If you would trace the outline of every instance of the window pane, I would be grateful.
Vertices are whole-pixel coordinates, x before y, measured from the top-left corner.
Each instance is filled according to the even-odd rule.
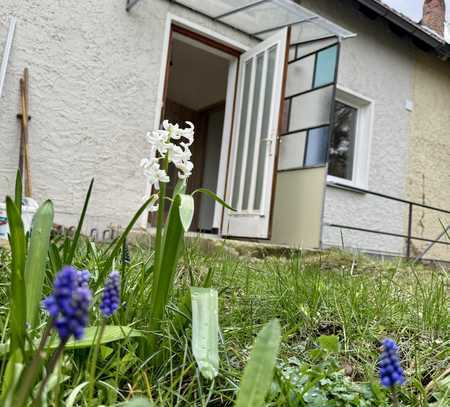
[[[307,147],[305,162],[305,166],[312,166],[323,165],[326,163],[327,155],[328,144],[329,126],[308,130]]]
[[[247,120],[248,106],[250,85],[251,81],[252,65],[253,60],[249,60],[246,64],[245,68],[243,92],[240,119],[237,151],[235,167],[234,182],[232,198],[232,206],[236,209],[239,200],[241,171],[242,169],[243,152],[245,139],[245,132]]]
[[[312,87],[314,67],[315,55],[310,56],[302,59],[291,63],[288,66],[287,78],[286,85],[286,97],[288,97],[311,89]]]
[[[315,76],[314,87],[318,87],[332,83],[335,81],[335,74],[337,58],[337,45],[327,49],[319,52],[317,55],[316,69]]]
[[[274,83],[274,75],[276,66],[275,66],[277,50],[277,46],[273,46],[268,52],[268,60],[266,84],[264,88],[265,93],[261,132],[261,139],[257,170],[256,179],[256,184],[254,210],[262,209],[261,201],[262,203],[263,196],[265,173],[267,154],[267,144],[264,140],[270,136],[269,132],[270,118],[270,112],[272,104],[272,99]]]
[[[313,91],[293,98],[290,115],[289,127],[289,131],[294,131],[316,127],[330,124],[331,107],[333,102],[333,94],[334,86],[330,85],[330,86]]]
[[[335,105],[335,111],[334,124],[331,137],[329,156],[329,163],[328,174],[345,179],[352,180],[356,129],[357,113],[357,109],[340,102],[336,100]]]
[[[255,151],[255,141],[259,134],[256,134],[260,100],[261,90],[261,85],[264,57],[264,53],[260,53],[256,58],[256,63],[255,86],[253,98],[253,104],[251,112],[251,120],[247,151],[247,159],[245,176],[244,187],[244,192],[242,209],[253,209],[249,207],[249,200],[251,183],[253,176],[253,162]]]
[[[291,134],[281,137],[279,155],[278,170],[284,170],[303,167],[304,154],[306,137],[306,132],[300,132]]]

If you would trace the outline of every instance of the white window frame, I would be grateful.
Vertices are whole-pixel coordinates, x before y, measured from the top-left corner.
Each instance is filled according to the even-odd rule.
[[[334,184],[338,184],[361,189],[368,189],[371,144],[373,124],[374,101],[350,89],[337,85],[335,100],[339,102],[343,103],[356,109],[357,111],[355,138],[352,179],[350,180],[327,174],[327,182]]]

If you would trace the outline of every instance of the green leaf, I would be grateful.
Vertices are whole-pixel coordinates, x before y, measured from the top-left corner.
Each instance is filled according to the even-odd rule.
[[[128,326],[106,325],[99,344],[104,344],[134,337],[142,337],[145,335],[140,331],[136,330]],[[97,340],[96,333],[99,328],[95,326],[86,328],[84,337],[80,340],[74,340],[73,338],[67,342],[65,349],[80,349],[94,346]],[[59,338],[53,337],[46,349],[54,349],[58,347],[60,342]]]
[[[335,353],[339,352],[340,349],[339,338],[338,336],[326,336],[324,335],[319,337],[319,344],[321,349],[331,353]]]
[[[103,359],[109,358],[108,357],[112,352],[113,354],[113,349],[107,346],[100,346],[100,354]]]
[[[42,297],[42,290],[46,267],[46,263],[49,246],[50,235],[53,224],[53,217],[54,215],[53,204],[49,199],[40,206],[33,219],[30,247],[25,266],[25,284],[27,303],[27,308],[26,317],[31,326],[35,327],[38,319],[40,304]]]
[[[6,366],[2,380],[2,396],[0,400],[0,405],[5,407],[11,405],[12,391],[16,385],[23,366],[20,362],[17,362],[23,358],[20,354],[20,350],[16,349],[15,351],[10,354]]]
[[[197,193],[202,193],[207,195],[213,199],[218,202],[223,206],[228,209],[232,211],[236,211],[236,209],[235,209],[229,205],[222,199],[216,195],[216,194],[209,190],[204,188],[199,188],[192,193],[192,197],[193,196]]]
[[[263,405],[267,394],[270,389],[272,382],[273,373],[281,339],[281,330],[279,322],[275,319],[264,326],[257,336],[252,350],[250,355],[250,359],[245,368],[238,393],[235,407],[259,407]]]
[[[218,315],[218,295],[217,290],[210,288],[201,288],[191,287],[192,319],[192,347],[193,353],[201,373],[206,379],[211,380],[218,375],[219,368],[218,339],[219,332]]]
[[[126,407],[154,407],[155,405],[154,403],[145,398],[140,397],[137,397],[120,405]]]
[[[170,291],[172,287],[178,260],[183,244],[184,229],[181,221],[179,208],[181,204],[181,198],[179,194],[173,200],[168,216],[167,225],[164,237],[164,242],[162,248],[161,264],[159,268],[155,268],[152,290],[151,305],[151,313],[150,330],[152,334],[150,338],[150,347],[152,351],[156,351],[156,335],[160,330],[161,321],[163,318]]]
[[[21,215],[22,201],[22,193],[23,189],[22,182],[22,178],[19,169],[16,174],[15,191],[15,195],[14,200],[16,207],[18,210],[20,215]]]
[[[183,226],[184,231],[187,232],[191,225],[194,213],[194,201],[192,196],[184,194],[179,194],[180,198],[180,202],[179,211],[180,219]]]
[[[74,237],[69,251],[64,259],[65,264],[69,265],[72,263],[74,255],[76,251],[79,239],[84,221],[88,206],[93,186],[94,182],[94,178],[91,179],[90,185],[87,192],[82,211]]]
[[[7,215],[10,232],[10,240],[12,260],[11,269],[10,302],[10,320],[11,346],[10,351],[13,352],[18,348],[24,352],[26,317],[26,302],[24,274],[26,251],[24,228],[21,216],[15,204],[10,197],[6,197],[6,203]]]

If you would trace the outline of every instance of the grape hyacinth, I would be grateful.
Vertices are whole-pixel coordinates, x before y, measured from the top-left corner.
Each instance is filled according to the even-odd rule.
[[[379,361],[379,371],[380,381],[383,386],[387,388],[390,388],[396,385],[400,385],[404,383],[405,379],[404,372],[400,365],[398,353],[398,345],[391,339],[387,338],[383,340],[383,349]]]
[[[72,335],[77,339],[81,339],[88,322],[89,307],[91,302],[92,295],[88,285],[90,275],[87,270],[80,271],[72,266],[64,266],[57,274],[54,281],[53,293],[42,302],[44,307],[53,319],[53,325],[56,329],[62,342],[67,341]]]
[[[100,305],[100,310],[104,317],[109,318],[115,313],[119,306],[120,300],[120,275],[118,271],[112,271],[109,276],[105,284],[103,295]]]

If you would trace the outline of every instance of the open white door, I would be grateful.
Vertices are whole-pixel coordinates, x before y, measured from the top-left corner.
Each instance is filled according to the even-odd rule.
[[[240,59],[240,63],[234,125],[232,136],[231,154],[226,187],[226,200],[237,212],[224,210],[222,235],[265,239],[269,238],[271,204],[275,171],[275,166],[280,113],[284,85],[284,77],[288,36],[288,29],[285,28],[242,55]]]

